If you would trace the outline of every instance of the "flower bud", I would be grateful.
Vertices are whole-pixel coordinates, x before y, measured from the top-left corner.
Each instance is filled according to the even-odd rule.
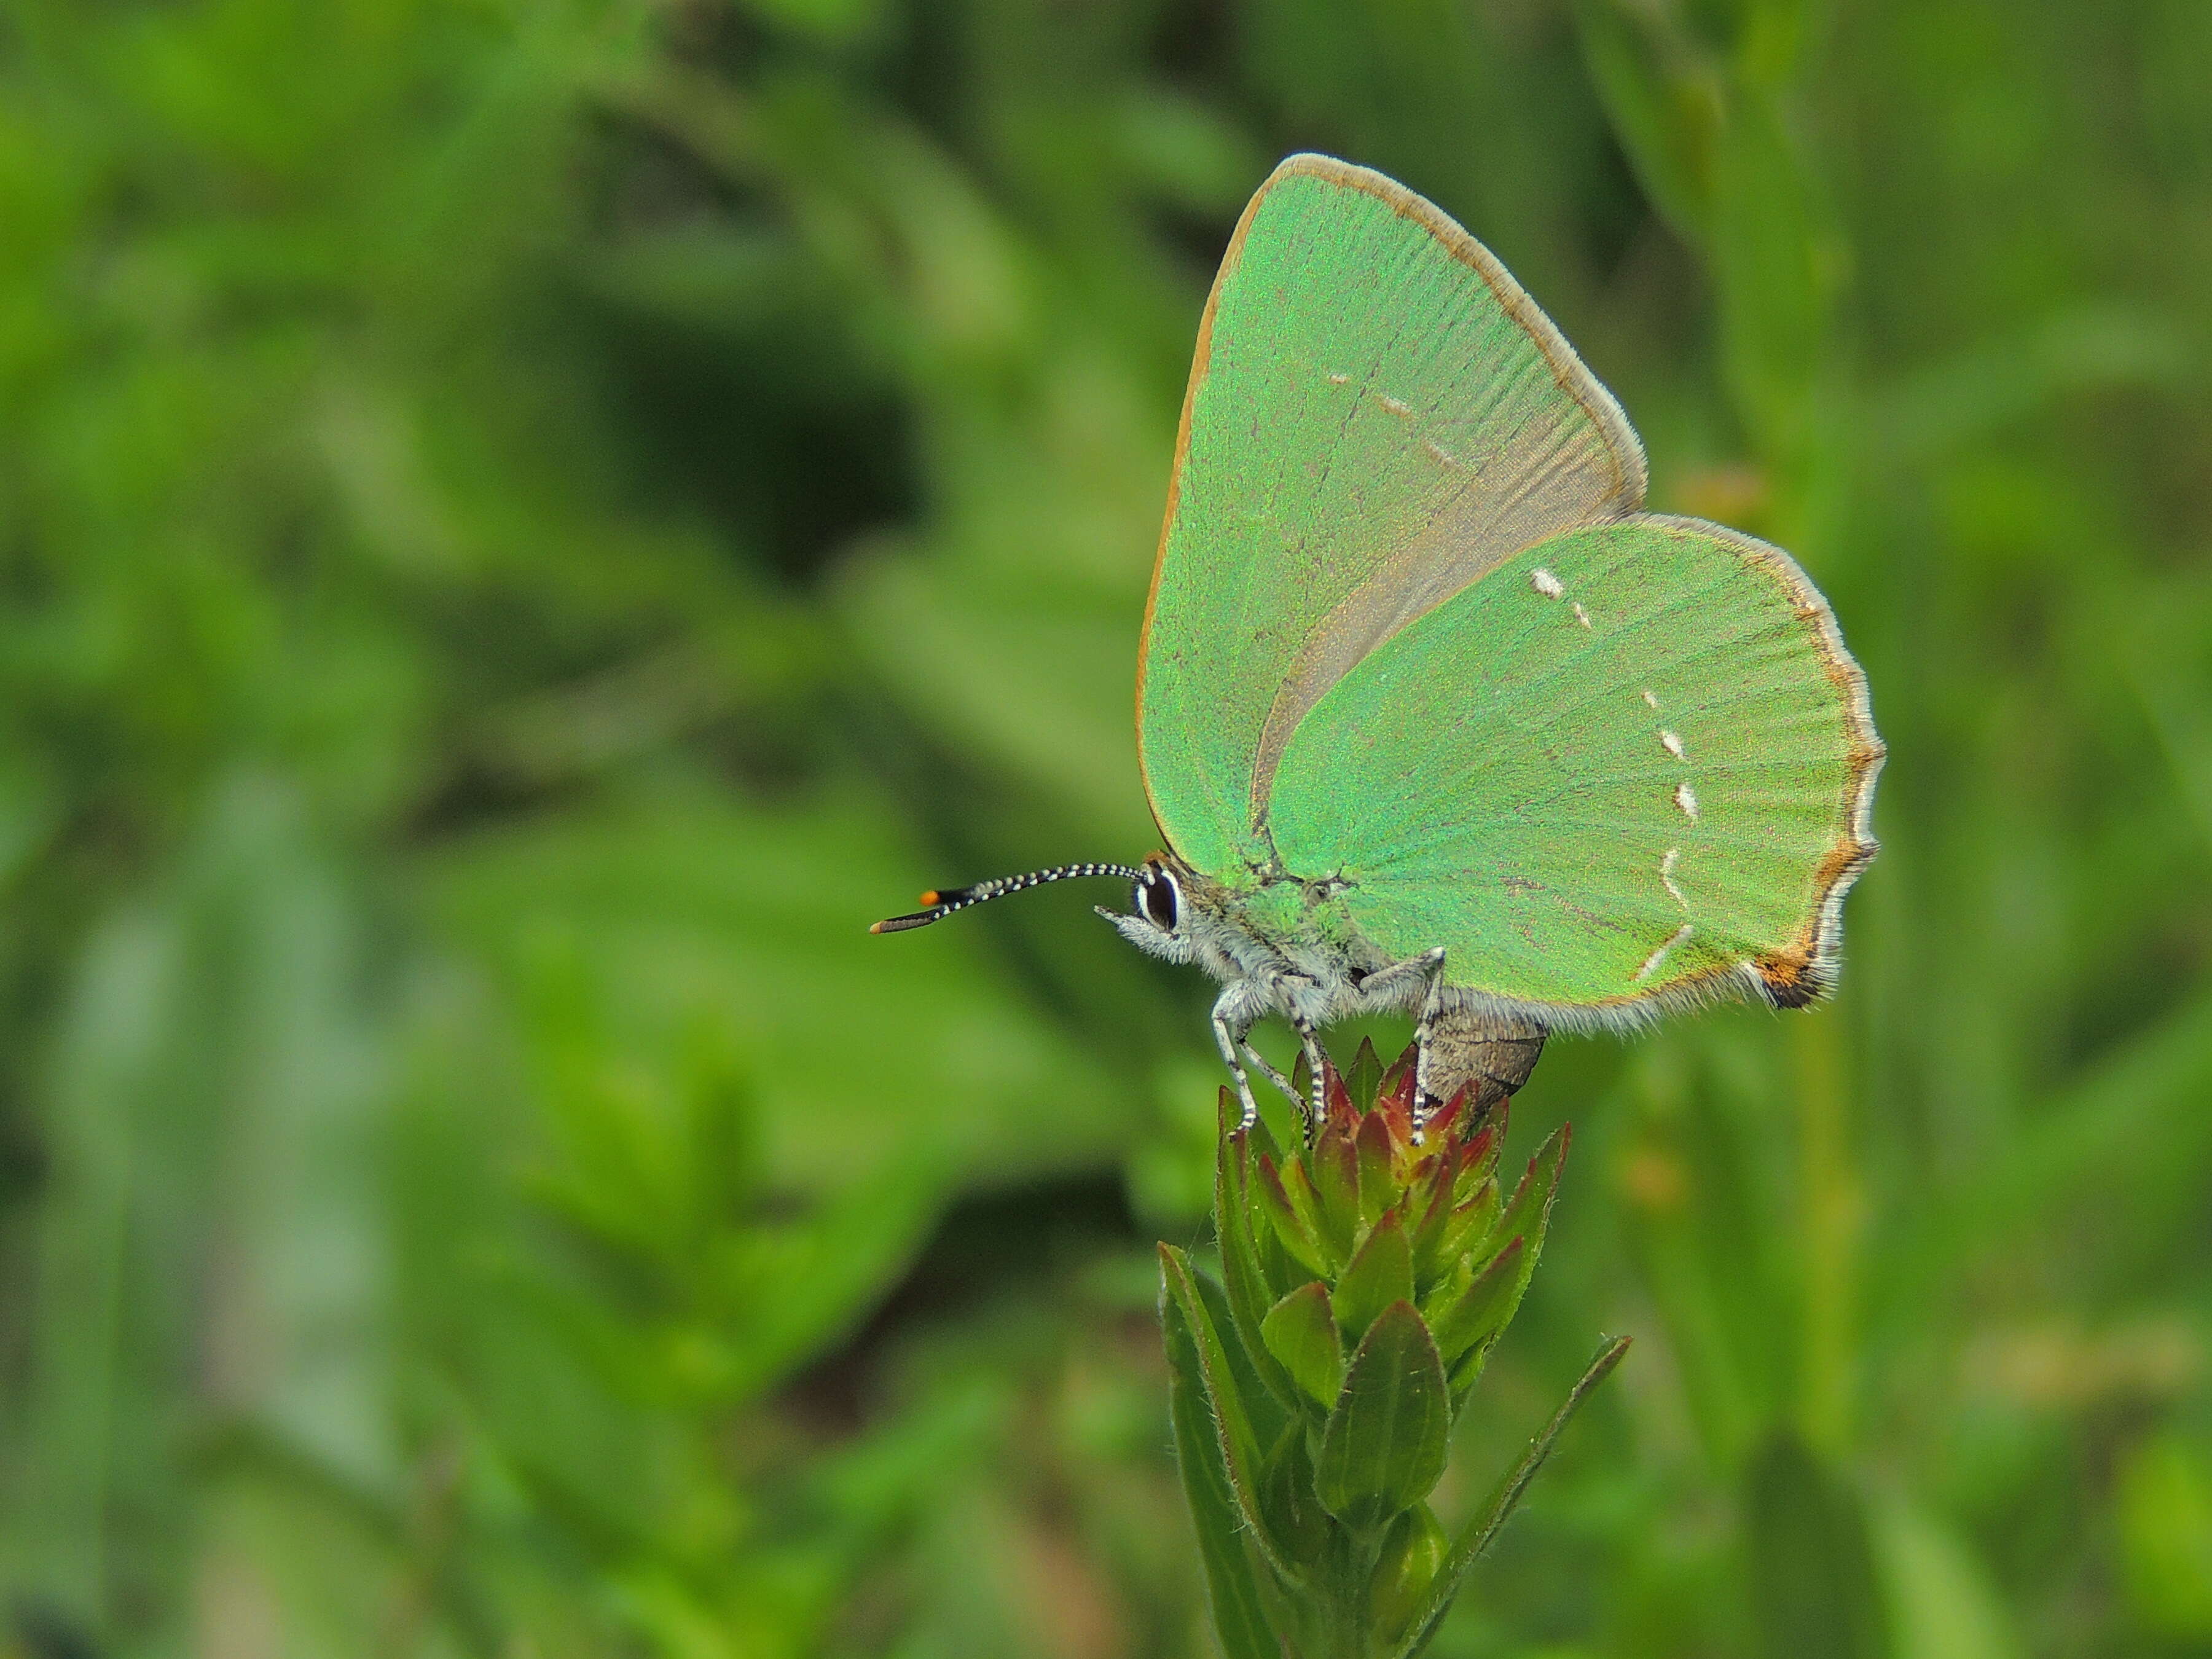
[[[1612,1345],[1492,1508],[1454,1544],[1426,1504],[1443,1471],[1451,1431],[1490,1351],[1524,1296],[1544,1236],[1568,1140],[1564,1128],[1547,1139],[1506,1197],[1497,1179],[1508,1103],[1474,1112],[1462,1094],[1413,1133],[1414,1050],[1385,1069],[1364,1042],[1347,1074],[1325,1065],[1322,1114],[1302,1146],[1279,1146],[1263,1121],[1246,1128],[1228,1091],[1222,1091],[1215,1209],[1222,1277],[1218,1285],[1179,1250],[1163,1245],[1163,1319],[1168,1334],[1178,1448],[1225,1651],[1396,1655],[1410,1650],[1442,1616],[1474,1553],[1503,1520],[1571,1409],[1626,1346]]]

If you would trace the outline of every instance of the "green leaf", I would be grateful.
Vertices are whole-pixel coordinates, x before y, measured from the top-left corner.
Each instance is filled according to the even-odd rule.
[[[1893,1637],[1893,1659],[2024,1659],[2026,1649],[2013,1625],[2004,1596],[1966,1540],[1939,1517],[1893,1497],[1869,1514],[1874,1551]],[[2192,1586],[2199,1607],[2212,1612],[2212,1550],[2207,1550],[2185,1584]],[[2200,1620],[2197,1634],[2212,1634],[2212,1617]]]
[[[1381,1312],[1354,1355],[1345,1383],[1323,1431],[1316,1466],[1316,1492],[1324,1507],[1350,1527],[1364,1530],[1377,1528],[1426,1498],[1442,1475],[1448,1449],[1449,1419],[1443,1367],[1429,1332],[1410,1302],[1399,1300]]]
[[[1493,1185],[1504,1148],[1504,1109],[1499,1108],[1492,1119],[1464,1145],[1454,1165],[1452,1185],[1455,1202],[1464,1203],[1476,1197],[1485,1185]]]
[[[1498,1223],[1493,1237],[1510,1238],[1518,1235],[1529,1242],[1528,1261],[1531,1269],[1547,1230],[1549,1214],[1571,1139],[1571,1125],[1563,1125],[1539,1147]]]
[[[1753,1457],[1745,1473],[1744,1522],[1757,1640],[1754,1651],[1768,1659],[1887,1659],[1891,1648],[1885,1613],[1877,1589],[1867,1521],[1856,1493],[1819,1460],[1794,1432],[1776,1433]]]
[[[1280,1555],[1262,1522],[1256,1498],[1259,1455],[1248,1404],[1238,1389],[1231,1364],[1186,1255],[1171,1245],[1158,1246],[1163,1271],[1164,1297],[1176,1302],[1190,1330],[1224,1474],[1250,1538],[1275,1571],[1295,1582],[1298,1576]]]
[[[1360,1220],[1363,1225],[1372,1225],[1399,1197],[1399,1188],[1393,1171],[1392,1149],[1388,1126],[1381,1113],[1370,1113],[1360,1118],[1355,1137]]]
[[[744,0],[744,8],[764,22],[833,45],[843,45],[869,34],[880,27],[886,9],[879,0]]]
[[[1380,1085],[1383,1069],[1370,1037],[1363,1037],[1352,1065],[1344,1078],[1346,1091],[1357,1110],[1365,1114],[1372,1109]]]
[[[2117,1490],[2118,1519],[2129,1599],[2137,1616],[2148,1627],[2179,1643],[2212,1638],[2212,1462],[2198,1444],[2170,1430],[2153,1434],[2133,1447],[2122,1460]],[[1925,1580],[1934,1575],[1924,1571],[1911,1576]],[[1995,1644],[1984,1644],[1995,1659]],[[1906,1576],[1893,1571],[1893,1582]]]
[[[1253,1353],[1236,1334],[1235,1320],[1226,1292],[1212,1276],[1200,1270],[1192,1273],[1192,1279],[1215,1331],[1222,1338],[1221,1351],[1239,1399],[1243,1401],[1251,1428],[1253,1445],[1263,1449],[1272,1444],[1286,1424],[1297,1419],[1299,1403],[1294,1391],[1279,1400],[1262,1379]],[[1271,1357],[1261,1354],[1257,1358],[1272,1363]]]
[[[1429,1592],[1449,1555],[1449,1540],[1429,1504],[1424,1501],[1397,1518],[1386,1535],[1369,1583],[1367,1607],[1371,1630],[1388,1639],[1401,1636],[1425,1608]]]
[[[1571,1126],[1562,1125],[1538,1150],[1498,1221],[1486,1235],[1489,1239],[1520,1239],[1522,1243],[1515,1278],[1506,1296],[1503,1316],[1497,1328],[1511,1317],[1532,1278],[1547,1231],[1549,1218],[1571,1137]],[[1479,1373],[1479,1364],[1454,1376],[1455,1393],[1462,1398]]]
[[[1585,59],[1611,122],[1640,184],[1660,215],[1693,246],[1705,240],[1712,212],[1712,154],[1721,118],[1717,80],[1710,73],[1701,73],[1685,42],[1661,32],[1656,9],[1638,7],[1635,17],[1623,0],[1577,0],[1574,14]]]
[[[1620,1336],[1604,1346],[1556,1413],[1492,1494],[1490,1501],[1455,1540],[1449,1554],[1434,1577],[1425,1609],[1401,1644],[1389,1651],[1389,1659],[1412,1659],[1435,1634],[1470,1568],[1508,1520],[1565,1428],[1583,1403],[1618,1364],[1631,1345],[1631,1339]]]
[[[1333,1276],[1350,1256],[1355,1238],[1356,1207],[1351,1204],[1334,1207],[1324,1202],[1304,1158],[1292,1158],[1281,1166],[1281,1184],[1293,1210],[1316,1240],[1328,1266],[1326,1273]]]
[[[1516,1310],[1528,1280],[1523,1270],[1528,1255],[1522,1238],[1516,1237],[1474,1278],[1472,1282],[1431,1319],[1431,1332],[1447,1366],[1455,1364],[1462,1356],[1486,1344],[1503,1330]]]
[[[1164,1283],[1160,1312],[1170,1370],[1170,1417],[1180,1472],[1199,1543],[1214,1627],[1226,1659],[1280,1659],[1280,1649],[1267,1623],[1243,1518],[1222,1455],[1195,1337],[1181,1303]]]
[[[1326,1409],[1335,1405],[1346,1371],[1341,1341],[1326,1285],[1316,1279],[1285,1297],[1267,1313],[1261,1327],[1265,1347],[1310,1398]]]
[[[1340,1261],[1349,1255],[1360,1228],[1359,1178],[1357,1153],[1352,1140],[1335,1133],[1322,1133],[1304,1160],[1316,1198],[1325,1239],[1338,1251]],[[1285,1183],[1290,1182],[1292,1165],[1285,1169]]]
[[[1417,1286],[1431,1286],[1451,1265],[1441,1254],[1441,1245],[1454,1209],[1451,1183],[1448,1179],[1434,1176],[1407,1212],[1416,1215],[1409,1232]]]
[[[1290,1411],[1298,1405],[1297,1385],[1273,1357],[1261,1334],[1268,1296],[1256,1242],[1251,1231],[1252,1210],[1248,1200],[1250,1168],[1248,1136],[1240,1129],[1220,1141],[1217,1156],[1215,1212],[1227,1306],[1240,1342],[1261,1383]]]
[[[1449,1210],[1431,1237],[1426,1258],[1416,1261],[1422,1279],[1444,1279],[1495,1234],[1498,1224],[1501,1198],[1496,1182],[1486,1180],[1468,1200]]]
[[[1762,448],[1787,455],[1803,439],[1810,398],[1830,334],[1828,321],[1837,256],[1802,159],[1770,99],[1747,91],[1733,99],[1715,151],[1711,261],[1722,307],[1723,362],[1741,406],[1759,432]]]
[[[1294,1162],[1287,1167],[1288,1182],[1279,1173],[1272,1159],[1263,1157],[1260,1159],[1253,1189],[1287,1254],[1318,1277],[1331,1275],[1340,1257],[1333,1261],[1322,1247],[1318,1219],[1310,1188],[1305,1185],[1301,1168]]]
[[[1283,1541],[1284,1553],[1302,1562],[1321,1562],[1335,1552],[1332,1547],[1340,1541],[1340,1530],[1320,1505],[1315,1495],[1313,1467],[1308,1448],[1311,1437],[1304,1421],[1291,1424],[1269,1456],[1261,1492],[1264,1511],[1273,1536]],[[1304,1594],[1309,1601],[1325,1597],[1328,1591],[1310,1587]],[[1284,1608],[1279,1600],[1275,1604],[1279,1616]]]
[[[1413,1273],[1410,1247],[1396,1215],[1392,1213],[1379,1224],[1339,1277],[1331,1299],[1347,1341],[1358,1343],[1377,1316],[1392,1303],[1413,1298]]]
[[[1048,1023],[1025,1019],[972,935],[916,953],[850,925],[854,890],[903,891],[920,856],[886,829],[894,817],[872,788],[806,791],[771,814],[658,784],[575,812],[535,819],[447,846],[425,870],[427,915],[506,986],[526,988],[551,941],[589,941],[582,959],[592,994],[625,1042],[744,1008],[744,1073],[764,1122],[778,1126],[763,1151],[773,1180],[801,1193],[830,1192],[924,1154],[954,1183],[968,1168],[1016,1174],[1093,1149],[1118,1156],[1127,1139],[1128,1105]],[[853,1044],[840,998],[845,992],[884,1000],[884,1046]],[[781,872],[775,906],[765,908],[742,872],[767,867]],[[899,1103],[916,1096],[944,1103],[943,1111],[916,1115]],[[1054,1132],[1039,1126],[1034,1103],[1053,1101]]]

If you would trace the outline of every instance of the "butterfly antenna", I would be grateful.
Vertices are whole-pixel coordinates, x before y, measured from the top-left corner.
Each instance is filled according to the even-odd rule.
[[[1141,878],[1143,872],[1133,867],[1115,863],[1074,863],[1016,876],[994,878],[957,890],[924,892],[920,897],[925,909],[875,922],[868,929],[872,934],[889,933],[924,927],[962,909],[1036,886],[1070,878],[1112,876],[1133,881]]]

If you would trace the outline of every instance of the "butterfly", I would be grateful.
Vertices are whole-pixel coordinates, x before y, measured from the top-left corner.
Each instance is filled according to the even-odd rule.
[[[1876,852],[1869,816],[1882,757],[1864,680],[1822,595],[1787,553],[1719,524],[1644,513],[1644,453],[1620,407],[1497,258],[1436,206],[1376,172],[1318,155],[1283,161],[1243,210],[1200,321],[1139,655],[1139,745],[1144,782],[1165,848],[1137,864],[1075,864],[923,896],[924,910],[875,924],[896,933],[1048,880],[1109,875],[1132,882],[1131,912],[1099,911],[1137,947],[1218,979],[1212,1033],[1250,1123],[1253,1069],[1302,1098],[1248,1040],[1260,1018],[1279,1016],[1296,1030],[1318,1091],[1317,1028],[1358,1014],[1416,1017],[1418,1116],[1469,1090],[1481,1106],[1520,1087],[1551,1031],[1635,1028],[1668,1012],[1732,995],[1802,1007],[1834,982],[1844,894]]]

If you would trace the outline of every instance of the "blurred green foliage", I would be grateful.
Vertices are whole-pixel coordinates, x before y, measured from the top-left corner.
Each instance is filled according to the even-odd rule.
[[[1455,1449],[1438,1510],[1469,1509],[1608,1330],[1638,1338],[1438,1638],[1445,1656],[1953,1659],[2212,1652],[2212,17],[2200,0],[5,0],[0,30],[0,1585],[24,1654],[1183,1656],[1206,1651],[1195,1557],[1170,1467],[1151,1240],[1200,1232],[1213,1121],[1201,986],[1134,962],[1064,889],[908,940],[860,933],[923,884],[1149,847],[1129,720],[1134,637],[1197,309],[1241,200],[1282,151],[1320,147],[1394,172],[1496,246],[1624,400],[1653,449],[1656,499],[1784,540],[1834,598],[1893,749],[1843,996],[1810,1015],[1714,1014],[1631,1045],[1559,1042],[1519,1103],[1516,1147],[1573,1113],[1583,1139],[1537,1285]]]

